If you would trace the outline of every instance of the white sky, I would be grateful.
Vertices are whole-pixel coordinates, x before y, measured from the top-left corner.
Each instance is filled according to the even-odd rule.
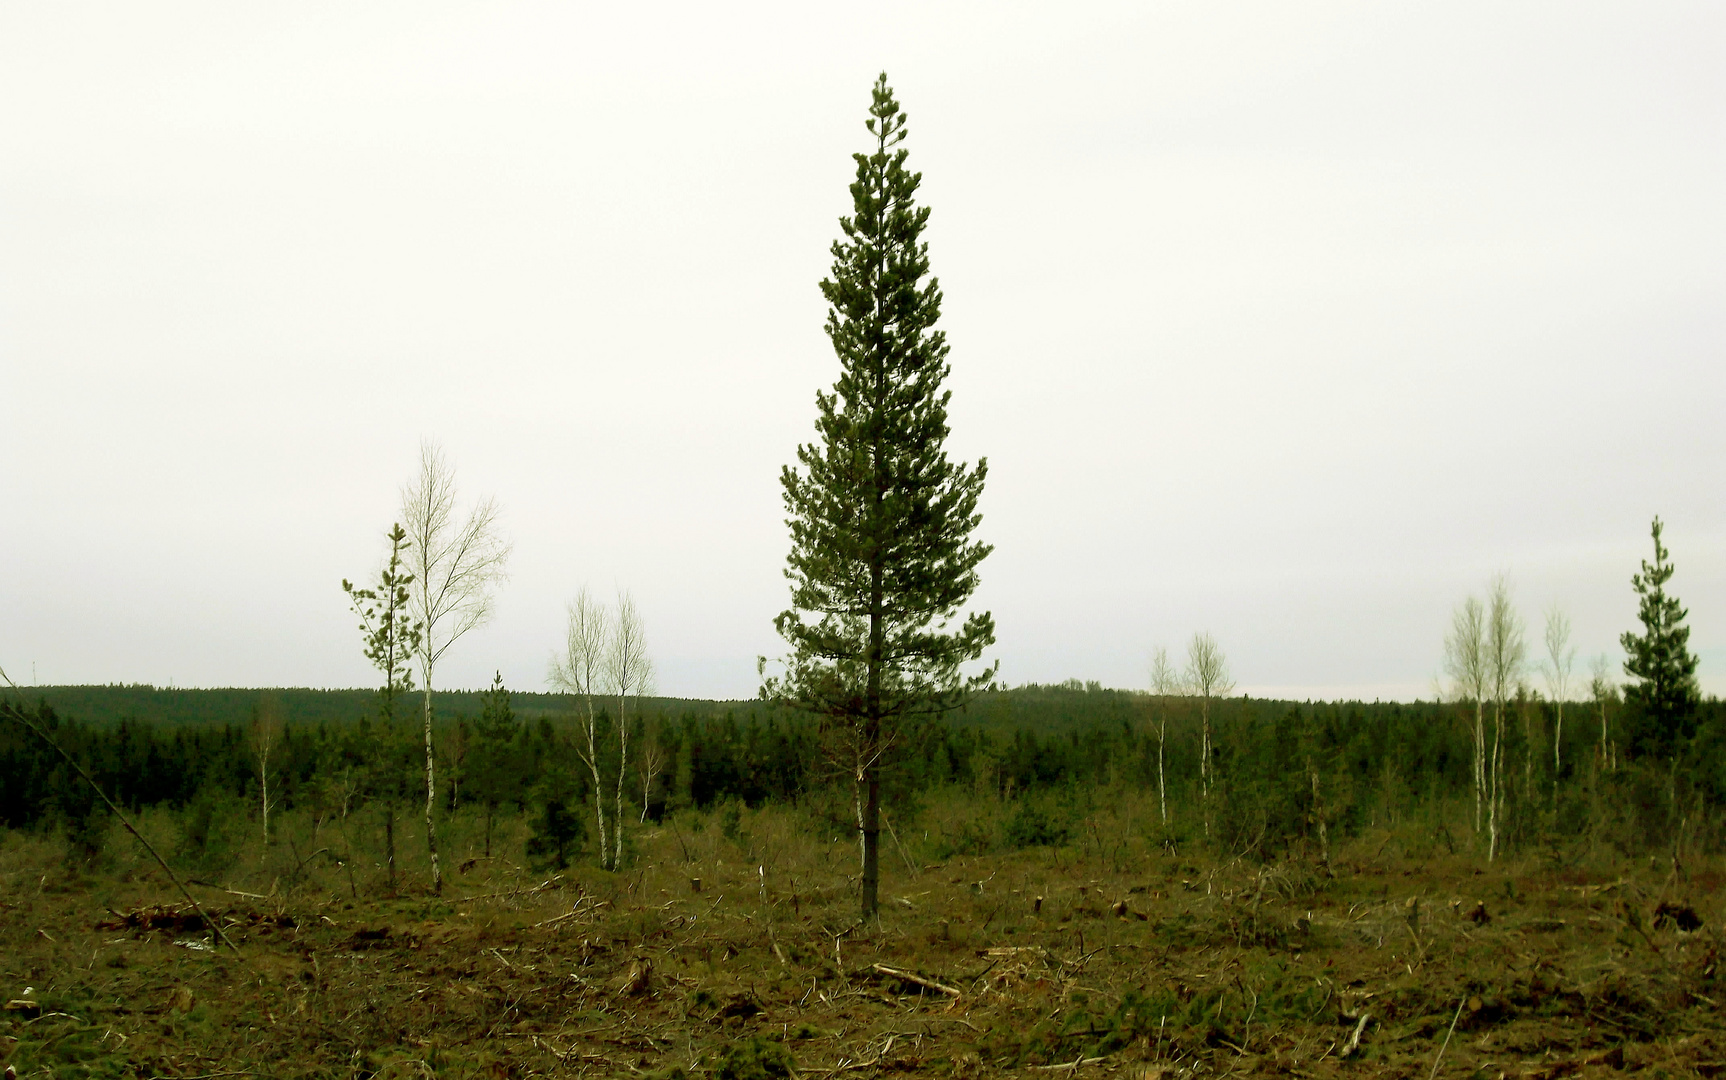
[[[1506,571],[1538,641],[1542,608],[1563,603],[1585,659],[1637,624],[1630,579],[1662,514],[1708,692],[1726,693],[1726,305],[1726,8],[1717,3],[596,5],[6,3],[0,16],[0,663],[19,682],[355,686],[374,682],[338,582],[372,574],[423,435],[444,445],[467,496],[496,495],[516,549],[495,622],[454,646],[439,683],[539,689],[575,589],[631,589],[644,612],[664,694],[752,696],[755,655],[781,652],[770,618],[788,602],[778,470],[813,433],[814,393],[835,378],[820,293],[875,74],[885,68],[909,116],[953,353],[952,454],[989,459],[980,604],[996,614],[1003,679],[1142,685],[1150,648],[1214,632],[1244,690],[1291,695],[1428,696],[1452,605]]]

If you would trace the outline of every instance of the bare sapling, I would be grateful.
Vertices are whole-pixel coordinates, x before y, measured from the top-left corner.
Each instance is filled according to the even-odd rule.
[[[1554,709],[1553,758],[1554,765],[1553,782],[1554,805],[1557,806],[1562,759],[1564,708],[1572,690],[1572,676],[1576,652],[1570,645],[1571,625],[1569,618],[1555,603],[1546,613],[1544,638],[1547,654],[1542,669]]]
[[[270,813],[272,806],[269,761],[276,744],[282,735],[283,727],[279,707],[273,696],[266,696],[257,705],[249,727],[249,739],[260,783],[260,808],[263,845],[267,849],[270,842]]]
[[[499,532],[497,503],[489,498],[477,503],[461,521],[456,513],[455,472],[434,443],[422,442],[419,476],[402,490],[402,514],[409,544],[408,565],[412,574],[410,607],[422,631],[417,651],[422,679],[426,839],[434,892],[442,893],[442,879],[435,828],[436,786],[433,734],[432,686],[435,667],[452,643],[491,618],[495,590],[503,581],[510,548]]]
[[[1167,826],[1169,818],[1168,812],[1165,761],[1165,751],[1170,700],[1185,694],[1180,676],[1170,662],[1166,647],[1158,646],[1153,655],[1151,670],[1153,721],[1157,739],[1157,767],[1159,806],[1162,823]]]
[[[1597,751],[1601,768],[1610,771],[1616,767],[1615,751],[1609,739],[1608,706],[1617,700],[1617,689],[1609,659],[1603,654],[1595,657],[1591,665],[1590,693],[1597,710],[1600,723],[1600,739]]]
[[[639,821],[644,824],[648,816],[654,782],[667,765],[667,754],[660,740],[657,722],[649,721],[644,727],[642,744],[638,762],[638,772],[642,785],[642,811]]]
[[[547,681],[556,689],[579,697],[585,708],[583,733],[585,745],[577,744],[577,754],[591,774],[598,847],[602,867],[609,864],[610,843],[600,759],[600,736],[596,697],[600,691],[612,635],[612,623],[604,605],[594,600],[584,586],[567,608],[566,640],[563,655],[553,659]]]
[[[1488,669],[1484,607],[1476,597],[1468,597],[1453,613],[1451,629],[1444,642],[1446,672],[1451,676],[1452,697],[1456,700],[1473,706],[1472,749],[1472,773],[1474,797],[1474,831],[1478,836],[1483,826],[1484,803],[1487,787],[1486,765],[1487,759],[1484,717]]]
[[[1504,750],[1503,739],[1504,715],[1506,704],[1520,683],[1526,655],[1526,646],[1522,621],[1512,605],[1509,584],[1504,575],[1497,575],[1489,587],[1487,627],[1487,677],[1494,708],[1494,728],[1490,752],[1488,784],[1488,862],[1494,861],[1500,845],[1504,796],[1502,777]]]
[[[639,698],[650,690],[653,668],[647,653],[644,625],[636,604],[626,591],[618,597],[617,617],[606,660],[605,672],[611,690],[618,698],[619,763],[615,790],[615,826],[613,832],[612,869],[621,867],[623,810],[628,766],[629,734],[627,704],[630,697]]]
[[[452,813],[459,810],[460,790],[461,784],[465,778],[465,767],[468,756],[470,739],[465,719],[448,731],[445,740],[444,756],[447,764],[451,792],[450,807]]]
[[[1210,832],[1209,795],[1213,780],[1210,704],[1213,698],[1227,697],[1234,690],[1234,684],[1228,671],[1226,659],[1215,639],[1206,631],[1194,635],[1189,645],[1185,682],[1188,693],[1198,698],[1201,712],[1201,753],[1200,757],[1201,799],[1205,805],[1205,825],[1207,837]]]

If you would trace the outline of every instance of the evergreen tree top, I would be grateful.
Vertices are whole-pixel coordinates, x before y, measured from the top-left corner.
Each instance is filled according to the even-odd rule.
[[[907,170],[907,120],[883,74],[875,83],[866,127],[875,143],[868,153],[856,153],[851,214],[840,219],[841,237],[831,246],[832,269],[819,285],[829,305],[825,328],[841,368],[831,391],[817,392],[817,442],[798,447],[799,467],[781,471],[792,542],[786,573],[793,585],[793,607],[775,620],[793,650],[785,679],[765,682],[764,694],[827,715],[887,717],[952,708],[977,681],[961,679],[957,667],[994,641],[991,616],[973,613],[955,632],[945,628],[978,585],[976,567],[992,548],[970,537],[981,518],[976,509],[988,468],[984,459],[971,468],[946,457],[948,342],[937,326],[943,298],[922,235],[931,211],[915,202],[922,175]]]
[[[1623,670],[1636,681],[1625,688],[1626,700],[1643,708],[1664,741],[1681,734],[1681,725],[1701,699],[1696,679],[1698,658],[1687,650],[1690,628],[1682,624],[1688,613],[1674,596],[1668,595],[1665,588],[1676,570],[1662,541],[1663,524],[1656,515],[1651,528],[1655,551],[1653,564],[1643,559],[1640,571],[1630,579],[1639,597],[1639,617],[1644,633],[1625,632],[1620,639],[1627,656]]]

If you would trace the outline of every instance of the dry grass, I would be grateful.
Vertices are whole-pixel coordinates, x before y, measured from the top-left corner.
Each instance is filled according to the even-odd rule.
[[[222,881],[252,898],[201,886],[202,897],[223,910],[239,952],[211,951],[196,929],[116,925],[115,915],[175,901],[164,880],[122,854],[94,877],[63,870],[57,843],[12,834],[0,846],[0,997],[17,1003],[0,1016],[0,1052],[20,1075],[269,1076],[788,1075],[862,1077],[882,1074],[1179,1077],[1268,1074],[1428,1076],[1443,1046],[1438,1076],[1588,1076],[1632,1069],[1710,1076],[1726,1071],[1718,964],[1722,875],[1698,866],[1689,878],[1645,864],[1588,868],[1514,863],[1486,869],[1467,858],[1404,862],[1379,834],[1339,851],[1333,871],[1300,861],[1263,866],[1174,855],[1122,839],[1119,820],[1100,821],[1070,846],[917,865],[924,837],[957,813],[948,805],[897,826],[905,851],[888,842],[882,919],[863,926],[855,918],[854,843],[790,809],[717,814],[637,831],[634,869],[533,875],[501,856],[451,875],[447,896],[384,895],[379,868],[368,865],[351,888],[345,867],[272,849]],[[1660,902],[1691,906],[1703,923],[1691,933],[1653,915]]]

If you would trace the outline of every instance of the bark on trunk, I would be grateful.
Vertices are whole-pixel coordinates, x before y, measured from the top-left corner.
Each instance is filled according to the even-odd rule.
[[[1484,707],[1482,699],[1477,696],[1473,736],[1474,750],[1474,790],[1475,800],[1474,831],[1478,836],[1482,827],[1483,803],[1486,787],[1486,751],[1484,721]]]
[[[385,803],[386,860],[387,874],[390,890],[394,892],[396,885],[396,871],[393,804]]]
[[[430,683],[430,674],[428,670],[424,695],[424,768],[426,791],[425,811],[426,839],[431,869],[433,892],[441,895],[442,879],[436,838],[434,814],[435,806],[435,779],[432,728],[432,705]]]
[[[269,812],[270,806],[268,776],[268,750],[260,752],[260,776],[262,797],[261,806],[262,828],[264,846],[267,848],[269,843]],[[314,841],[316,831],[314,827]]]
[[[1166,736],[1166,715],[1159,726],[1158,733],[1158,777],[1159,799],[1162,823],[1166,826],[1168,821],[1168,816],[1166,798],[1166,785],[1164,765],[1164,751]]]
[[[1203,821],[1206,838],[1211,835],[1211,816],[1209,800],[1209,793],[1211,786],[1211,732],[1208,715],[1209,694],[1201,696],[1201,799],[1203,810]]]
[[[862,914],[865,918],[874,917],[878,911],[879,881],[880,782],[875,768],[872,764],[866,772],[863,823]]]
[[[622,842],[624,812],[624,803],[628,742],[628,726],[625,713],[625,698],[620,694],[618,726],[619,732],[620,754],[617,782],[615,791],[614,836],[614,855],[611,866],[614,870],[621,867]]]
[[[593,781],[593,794],[597,823],[597,849],[599,853],[601,868],[607,868],[610,850],[606,816],[604,812],[604,786],[599,766],[597,724],[597,719],[590,695],[587,701],[588,715],[586,733],[587,748],[586,763],[589,767]]]
[[[1495,860],[1499,845],[1502,763],[1502,749],[1503,707],[1501,702],[1495,701],[1494,728],[1492,745],[1488,765],[1490,776],[1488,792],[1488,823],[1489,843],[1488,862]]]

